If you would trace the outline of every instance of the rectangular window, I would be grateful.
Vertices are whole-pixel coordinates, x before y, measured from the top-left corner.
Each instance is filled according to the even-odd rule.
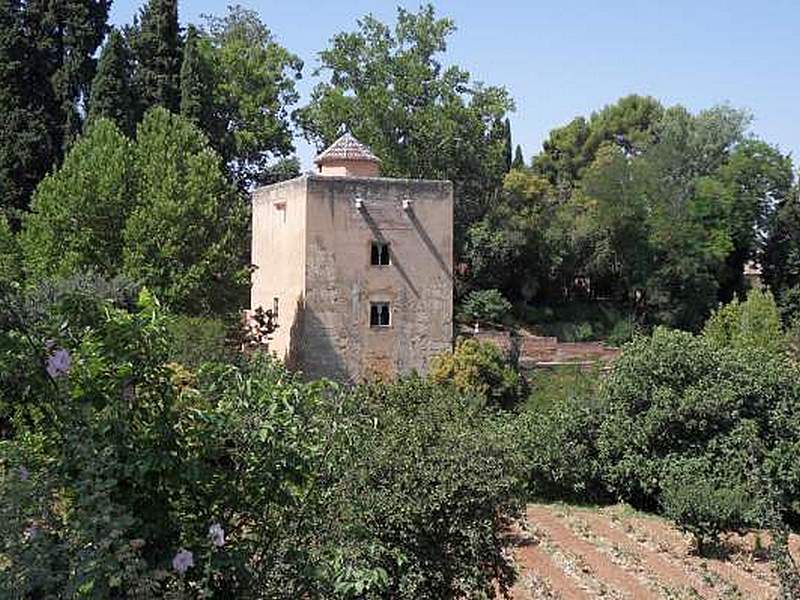
[[[391,323],[390,312],[390,307],[389,303],[384,303],[381,302],[377,303],[371,303],[370,308],[370,327],[389,327]]]
[[[273,312],[273,317],[277,319],[278,317],[279,300],[276,296],[273,299],[273,307],[272,314]]]
[[[389,244],[380,242],[372,242],[371,249],[371,265],[376,266],[385,266],[390,265],[390,257]]]
[[[273,205],[277,213],[277,222],[282,223],[286,223],[286,219],[287,209],[285,201],[275,201]]]

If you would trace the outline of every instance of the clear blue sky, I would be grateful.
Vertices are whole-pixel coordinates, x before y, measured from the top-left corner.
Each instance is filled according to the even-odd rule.
[[[521,144],[527,159],[539,149],[549,130],[579,115],[585,115],[629,93],[650,94],[669,104],[680,103],[695,111],[723,101],[754,113],[753,133],[791,153],[800,166],[800,0],[496,0],[492,2],[465,0],[441,0],[434,3],[440,16],[453,17],[459,30],[451,37],[447,61],[457,63],[485,83],[506,85],[518,106],[512,117],[513,142]],[[318,64],[317,55],[335,32],[354,29],[357,18],[371,12],[383,21],[392,21],[397,4],[415,11],[420,2],[348,0],[238,0],[241,5],[257,10],[279,42],[301,57],[306,65],[300,87],[305,99],[314,82],[312,72]],[[227,3],[209,0],[182,0],[180,22],[199,22],[201,13],[223,14]],[[144,0],[113,0],[112,21],[116,24],[128,23]],[[313,151],[299,140],[298,149],[304,168],[309,167]]]

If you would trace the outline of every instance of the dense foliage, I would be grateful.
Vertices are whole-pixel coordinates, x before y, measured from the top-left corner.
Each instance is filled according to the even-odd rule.
[[[520,490],[503,423],[485,412],[480,404],[417,378],[347,391],[324,382],[305,384],[262,355],[190,368],[171,361],[173,320],[147,291],[80,278],[22,294],[5,290],[0,315],[0,585],[3,595],[160,598],[165,597],[451,598],[484,596],[509,585],[514,575],[505,552],[505,529],[519,507]]]
[[[681,106],[664,107],[653,98],[628,96],[592,115],[590,119],[579,118],[552,133],[530,166],[513,169],[505,178],[502,192],[485,216],[472,224],[467,233],[464,253],[467,287],[497,288],[512,301],[556,306],[579,299],[611,299],[634,314],[638,322],[647,325],[661,324],[697,330],[719,301],[726,302],[745,292],[744,265],[761,262],[766,273],[784,289],[794,285],[789,267],[794,247],[790,223],[795,194],[791,159],[769,144],[748,136],[749,114],[723,105],[692,114]]]
[[[489,289],[487,290],[476,290],[469,293],[464,299],[460,307],[462,318],[477,322],[492,323],[501,323],[506,315],[510,313],[512,306],[502,295],[497,289]]]
[[[617,499],[665,515],[694,534],[701,551],[724,531],[761,527],[782,531],[787,524],[796,524],[800,515],[800,472],[793,457],[800,446],[800,431],[797,427],[800,405],[800,364],[791,353],[774,300],[769,293],[752,292],[747,300],[721,307],[707,323],[702,335],[658,328],[649,336],[639,336],[629,343],[596,390],[566,395],[553,389],[549,401],[541,398],[524,409],[516,425],[532,491],[539,496],[585,500]]]
[[[220,158],[210,147],[203,133],[179,116],[158,108],[151,110],[139,126],[135,142],[128,140],[111,121],[100,117],[92,123],[88,132],[72,147],[60,169],[43,180],[35,194],[31,212],[26,216],[20,238],[27,272],[34,282],[55,276],[67,276],[88,268],[110,278],[122,273],[147,285],[160,295],[170,307],[195,314],[231,311],[241,305],[249,271],[245,263],[248,213],[225,178]]]

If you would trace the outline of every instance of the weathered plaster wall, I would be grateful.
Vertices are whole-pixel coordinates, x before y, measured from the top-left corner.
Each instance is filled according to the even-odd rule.
[[[308,377],[326,376],[353,381],[415,370],[424,371],[430,356],[450,348],[452,340],[453,195],[450,182],[368,178],[342,178],[316,175],[307,177],[307,210],[305,302],[302,333],[298,347],[301,367]],[[369,322],[370,302],[391,302],[392,323],[390,328],[371,328]],[[392,264],[388,266],[371,266],[370,245],[374,239],[390,243]],[[363,201],[363,210],[357,210],[353,201],[357,194]],[[403,210],[403,198],[411,199],[413,205],[410,211]]]
[[[319,175],[330,176],[371,177],[377,177],[379,174],[379,164],[367,161],[350,161],[340,160],[338,161],[330,160],[321,166]]]
[[[268,347],[282,359],[291,362],[290,349],[290,336],[293,326],[298,321],[298,310],[304,294],[306,210],[306,197],[307,181],[304,176],[292,180],[261,188],[254,193],[252,203],[253,214],[252,259],[256,269],[252,277],[251,310],[260,306],[267,310],[273,307],[273,298],[279,298],[278,327]]]

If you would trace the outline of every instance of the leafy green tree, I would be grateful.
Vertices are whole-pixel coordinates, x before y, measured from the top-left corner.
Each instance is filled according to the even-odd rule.
[[[127,29],[126,35],[133,54],[135,67],[133,77],[133,82],[139,105],[137,116],[137,123],[145,111],[154,106],[162,106],[173,112],[178,112],[180,105],[180,73],[182,61],[180,31],[178,20],[178,0],[148,0],[147,4],[142,8],[133,26]]]
[[[796,186],[790,194],[777,203],[774,212],[770,215],[766,230],[766,238],[761,259],[764,280],[784,307],[784,317],[791,318],[798,313],[799,304],[796,300],[800,287],[800,195]]]
[[[132,81],[132,68],[129,51],[124,37],[120,31],[113,29],[101,53],[95,77],[92,84],[89,105],[89,121],[103,117],[112,121],[128,136],[132,136],[135,132],[136,106]]]
[[[111,121],[100,118],[93,122],[86,134],[73,145],[59,170],[48,176],[39,184],[34,195],[30,212],[24,219],[20,240],[25,259],[25,267],[34,279],[56,276],[67,276],[84,269],[92,269],[111,278],[120,271],[122,259],[122,232],[127,216],[135,204],[132,186],[132,145]]]
[[[460,308],[461,313],[466,317],[472,320],[487,323],[500,323],[510,311],[512,306],[497,289],[490,289],[488,290],[477,290],[469,293],[462,302]]]
[[[309,105],[302,109],[300,119],[307,136],[321,148],[336,139],[342,124],[381,158],[383,174],[392,176],[451,179],[455,184],[455,221],[457,244],[461,244],[466,228],[484,214],[506,171],[506,135],[493,135],[494,124],[503,120],[514,106],[506,89],[473,82],[469,73],[457,66],[444,66],[440,58],[447,48],[447,38],[456,28],[451,20],[437,18],[432,5],[424,5],[417,14],[398,8],[397,21],[393,29],[370,15],[360,20],[356,31],[334,35],[330,47],[320,53],[321,71],[330,73],[329,80],[316,86]]]
[[[503,179],[503,187],[492,206],[482,219],[470,226],[467,232],[462,257],[468,268],[468,285],[477,288],[496,288],[515,301],[521,299],[530,300],[539,295],[550,286],[551,267],[557,260],[557,245],[548,240],[547,233],[554,217],[555,209],[552,187],[547,180],[527,169],[512,169]]]
[[[746,300],[742,302],[737,298],[715,311],[704,325],[702,334],[707,340],[721,348],[754,348],[765,352],[776,353],[785,352],[788,348],[787,339],[783,331],[780,314],[772,292],[755,289],[749,292]]]
[[[138,129],[135,148],[135,192],[137,201],[125,223],[124,234],[124,272],[130,277],[144,283],[173,308],[194,314],[233,311],[242,305],[249,274],[242,261],[246,253],[248,215],[240,199],[227,182],[219,155],[213,151],[202,132],[183,118],[159,107],[148,112]]]
[[[722,206],[730,238],[733,248],[726,258],[724,270],[720,279],[720,301],[727,302],[736,294],[745,295],[744,265],[750,261],[757,261],[761,255],[765,244],[765,236],[775,207],[783,205],[791,193],[794,176],[791,158],[768,144],[757,139],[747,139],[739,143],[722,166],[711,177],[718,185],[715,201]]]
[[[595,155],[601,145],[609,142],[615,144],[628,156],[636,155],[645,149],[654,140],[654,128],[663,116],[663,106],[655,98],[631,95],[621,99],[616,103],[605,107],[600,111],[592,114],[588,120],[582,117],[577,117],[566,126],[553,130],[543,145],[543,151],[533,159],[533,163],[535,170],[549,179],[553,184],[570,186],[579,179],[582,170],[594,161]]]
[[[209,17],[201,33],[193,42],[193,47],[185,61],[184,93],[189,95],[182,106],[186,114],[191,113],[222,157],[234,182],[244,188],[273,181],[287,171],[281,161],[288,159],[294,150],[290,107],[300,98],[294,83],[300,78],[303,64],[300,59],[278,43],[271,32],[260,20],[256,12],[235,6],[223,17]]]

